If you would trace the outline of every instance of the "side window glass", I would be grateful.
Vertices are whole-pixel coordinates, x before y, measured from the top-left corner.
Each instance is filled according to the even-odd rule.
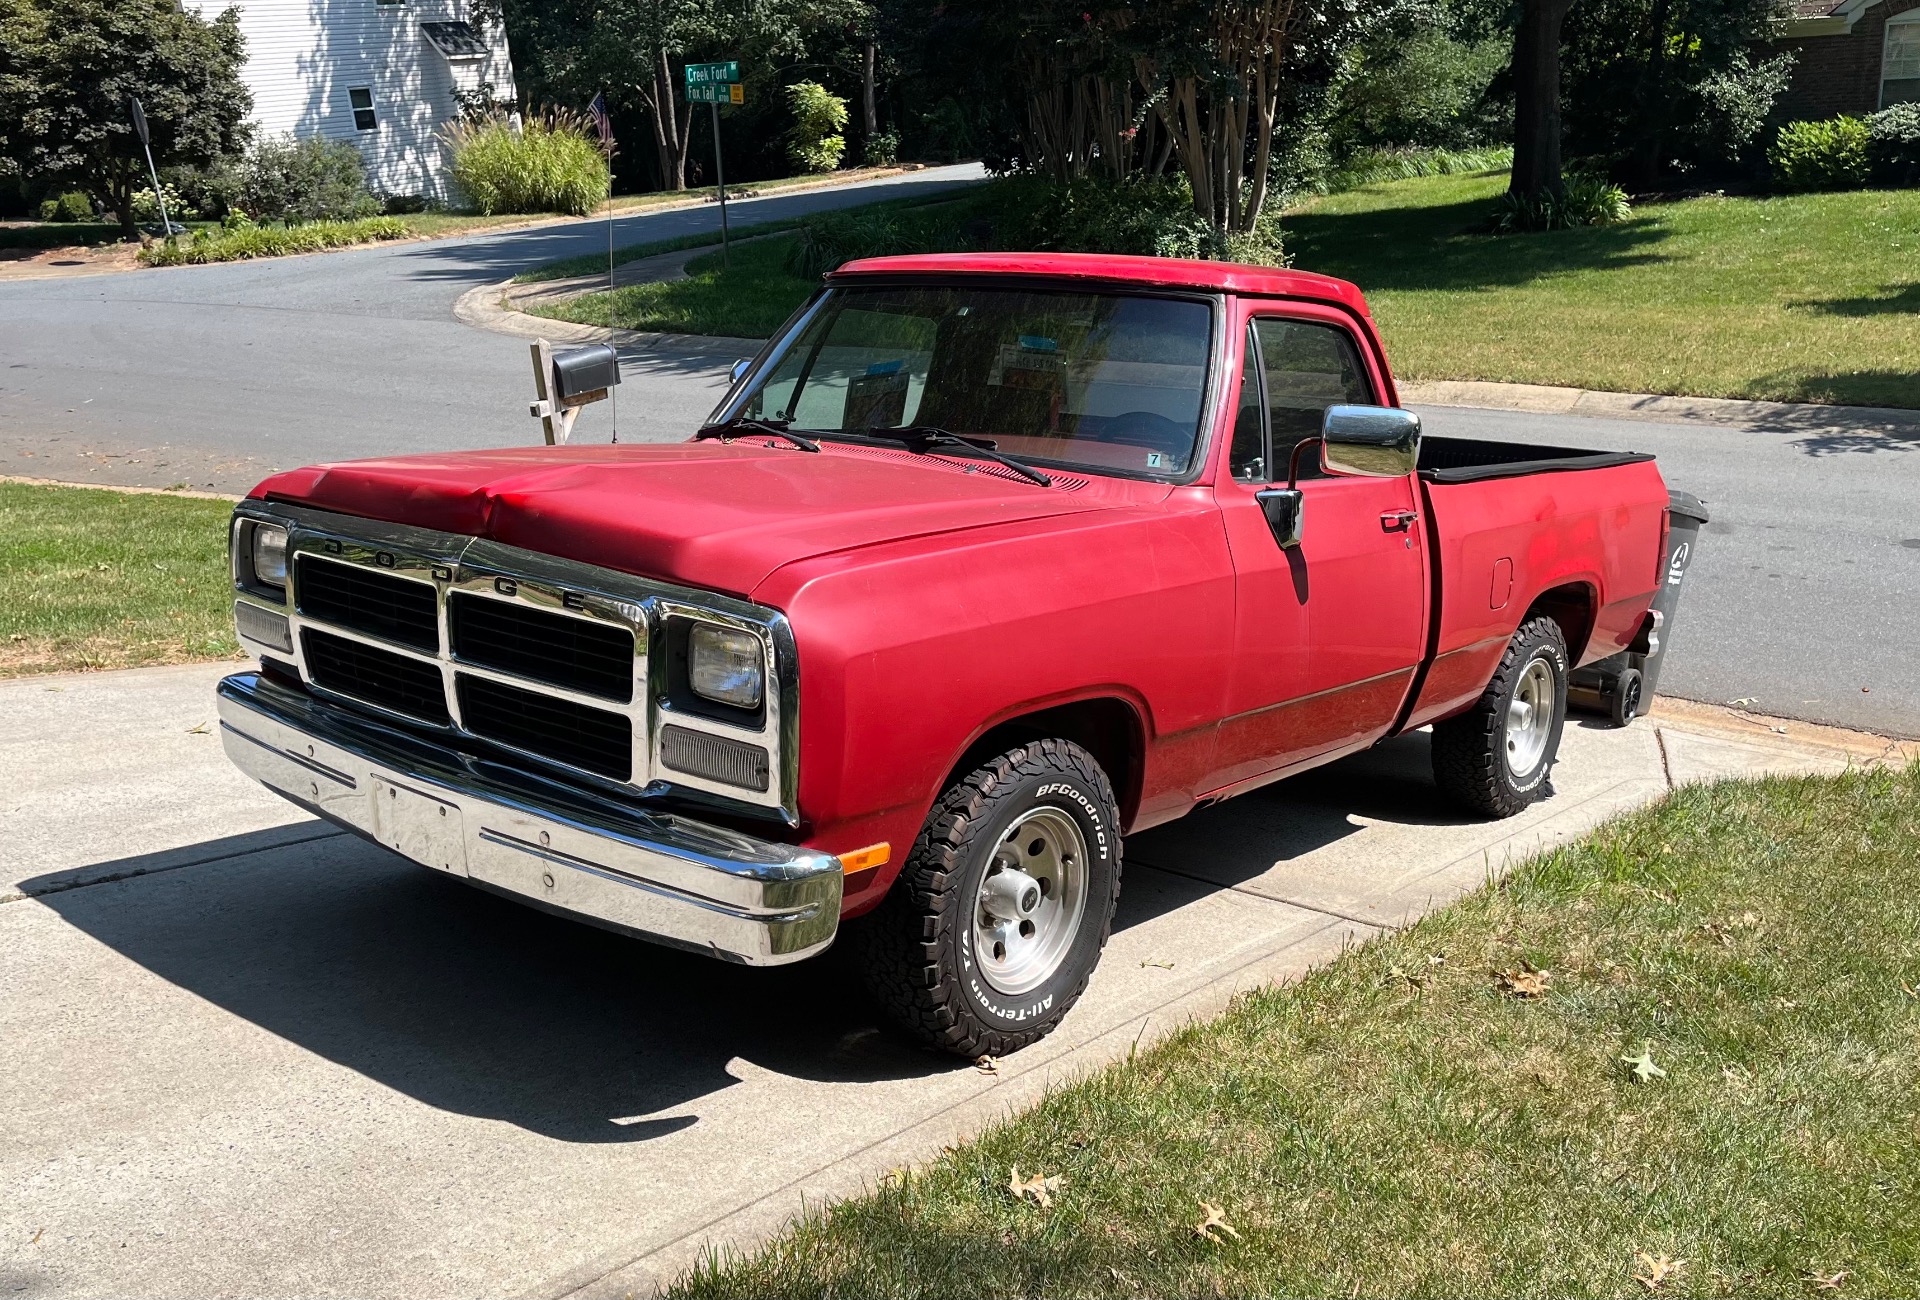
[[[1255,322],[1264,367],[1273,451],[1273,478],[1284,479],[1294,447],[1303,439],[1319,435],[1326,408],[1339,404],[1370,404],[1374,401],[1356,348],[1347,332],[1329,324],[1263,317]],[[1303,458],[1300,478],[1320,476],[1317,458]]]
[[[1230,456],[1230,469],[1233,479],[1240,482],[1265,482],[1268,478],[1258,370],[1258,353],[1251,331],[1246,342]]]

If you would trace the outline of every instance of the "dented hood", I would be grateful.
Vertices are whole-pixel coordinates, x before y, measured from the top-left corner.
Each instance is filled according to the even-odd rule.
[[[622,446],[536,447],[385,458],[316,466],[279,474],[257,486],[254,497],[372,519],[472,536],[664,581],[748,596],[777,568],[800,559],[901,539],[1093,510],[1167,493],[1163,485],[1055,474],[1056,486],[1045,489],[984,462],[828,443],[814,454],[768,440]]]

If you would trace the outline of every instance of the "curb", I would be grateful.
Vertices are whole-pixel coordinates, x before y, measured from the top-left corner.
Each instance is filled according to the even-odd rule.
[[[245,499],[239,495],[192,490],[77,482],[24,476],[0,475],[0,483],[114,492],[124,494],[151,495],[232,502],[238,502]]]
[[[1480,408],[1662,422],[1681,420],[1710,423],[1765,432],[1799,432],[1840,428],[1897,435],[1920,434],[1920,410],[1626,393],[1540,385],[1440,380],[1401,383],[1400,398],[1406,404]]]

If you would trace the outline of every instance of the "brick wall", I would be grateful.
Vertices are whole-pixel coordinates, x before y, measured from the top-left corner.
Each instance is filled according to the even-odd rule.
[[[1849,35],[1783,40],[1773,43],[1771,50],[1797,52],[1798,58],[1791,85],[1776,107],[1775,117],[1788,120],[1829,118],[1839,114],[1865,115],[1878,109],[1886,20],[1891,15],[1920,7],[1920,0],[1882,0],[1864,13]]]

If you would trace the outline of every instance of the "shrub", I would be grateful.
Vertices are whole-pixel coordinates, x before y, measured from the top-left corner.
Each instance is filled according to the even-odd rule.
[[[1512,166],[1513,152],[1511,146],[1467,149],[1373,149],[1360,151],[1349,157],[1331,179],[1330,189],[1349,189],[1385,181],[1431,176],[1506,170]]]
[[[93,205],[88,195],[81,191],[69,191],[41,202],[38,213],[40,221],[63,223],[90,222],[95,219]]]
[[[159,199],[151,187],[134,191],[131,201],[134,219],[142,223],[158,223],[162,211],[160,197],[164,199],[165,210],[170,221],[186,221],[198,219],[201,214],[185,200],[179,191],[171,184],[162,181]]]
[[[1497,202],[1488,224],[1491,233],[1502,234],[1613,225],[1627,220],[1631,214],[1631,205],[1624,190],[1602,177],[1577,175],[1568,179],[1561,194],[1546,192],[1530,196],[1508,190]]]
[[[786,88],[786,95],[795,122],[788,132],[787,153],[790,162],[804,172],[815,173],[832,171],[838,166],[846,145],[841,133],[848,122],[847,101],[832,94],[816,82],[801,82]]]
[[[470,205],[481,214],[557,212],[585,216],[609,198],[611,177],[606,157],[576,114],[557,111],[517,124],[497,113],[475,121],[458,122],[447,129],[446,138],[454,157],[453,180]]]
[[[1874,180],[1883,184],[1899,186],[1920,185],[1920,101],[1894,105],[1867,118],[1869,134],[1869,161]]]
[[[378,211],[378,203],[367,190],[363,158],[354,144],[313,138],[300,140],[284,137],[259,141],[243,164],[238,196],[239,205],[256,220],[294,223],[347,220],[370,216]]]
[[[158,266],[243,260],[344,247],[361,243],[405,238],[411,233],[406,224],[394,218],[379,216],[350,221],[320,221],[297,225],[260,226],[249,223],[224,226],[218,233],[202,227],[186,242],[175,239],[154,243],[141,251],[141,261]]]
[[[900,142],[899,134],[895,129],[876,133],[864,143],[864,162],[870,166],[890,166],[898,161]]]
[[[381,197],[382,214],[392,216],[413,215],[427,211],[430,203],[426,196],[395,194]]]
[[[1870,176],[1869,151],[1870,130],[1865,120],[1844,116],[1825,121],[1799,121],[1782,127],[1768,156],[1776,186],[1784,190],[1799,191],[1856,189],[1867,185]]]

